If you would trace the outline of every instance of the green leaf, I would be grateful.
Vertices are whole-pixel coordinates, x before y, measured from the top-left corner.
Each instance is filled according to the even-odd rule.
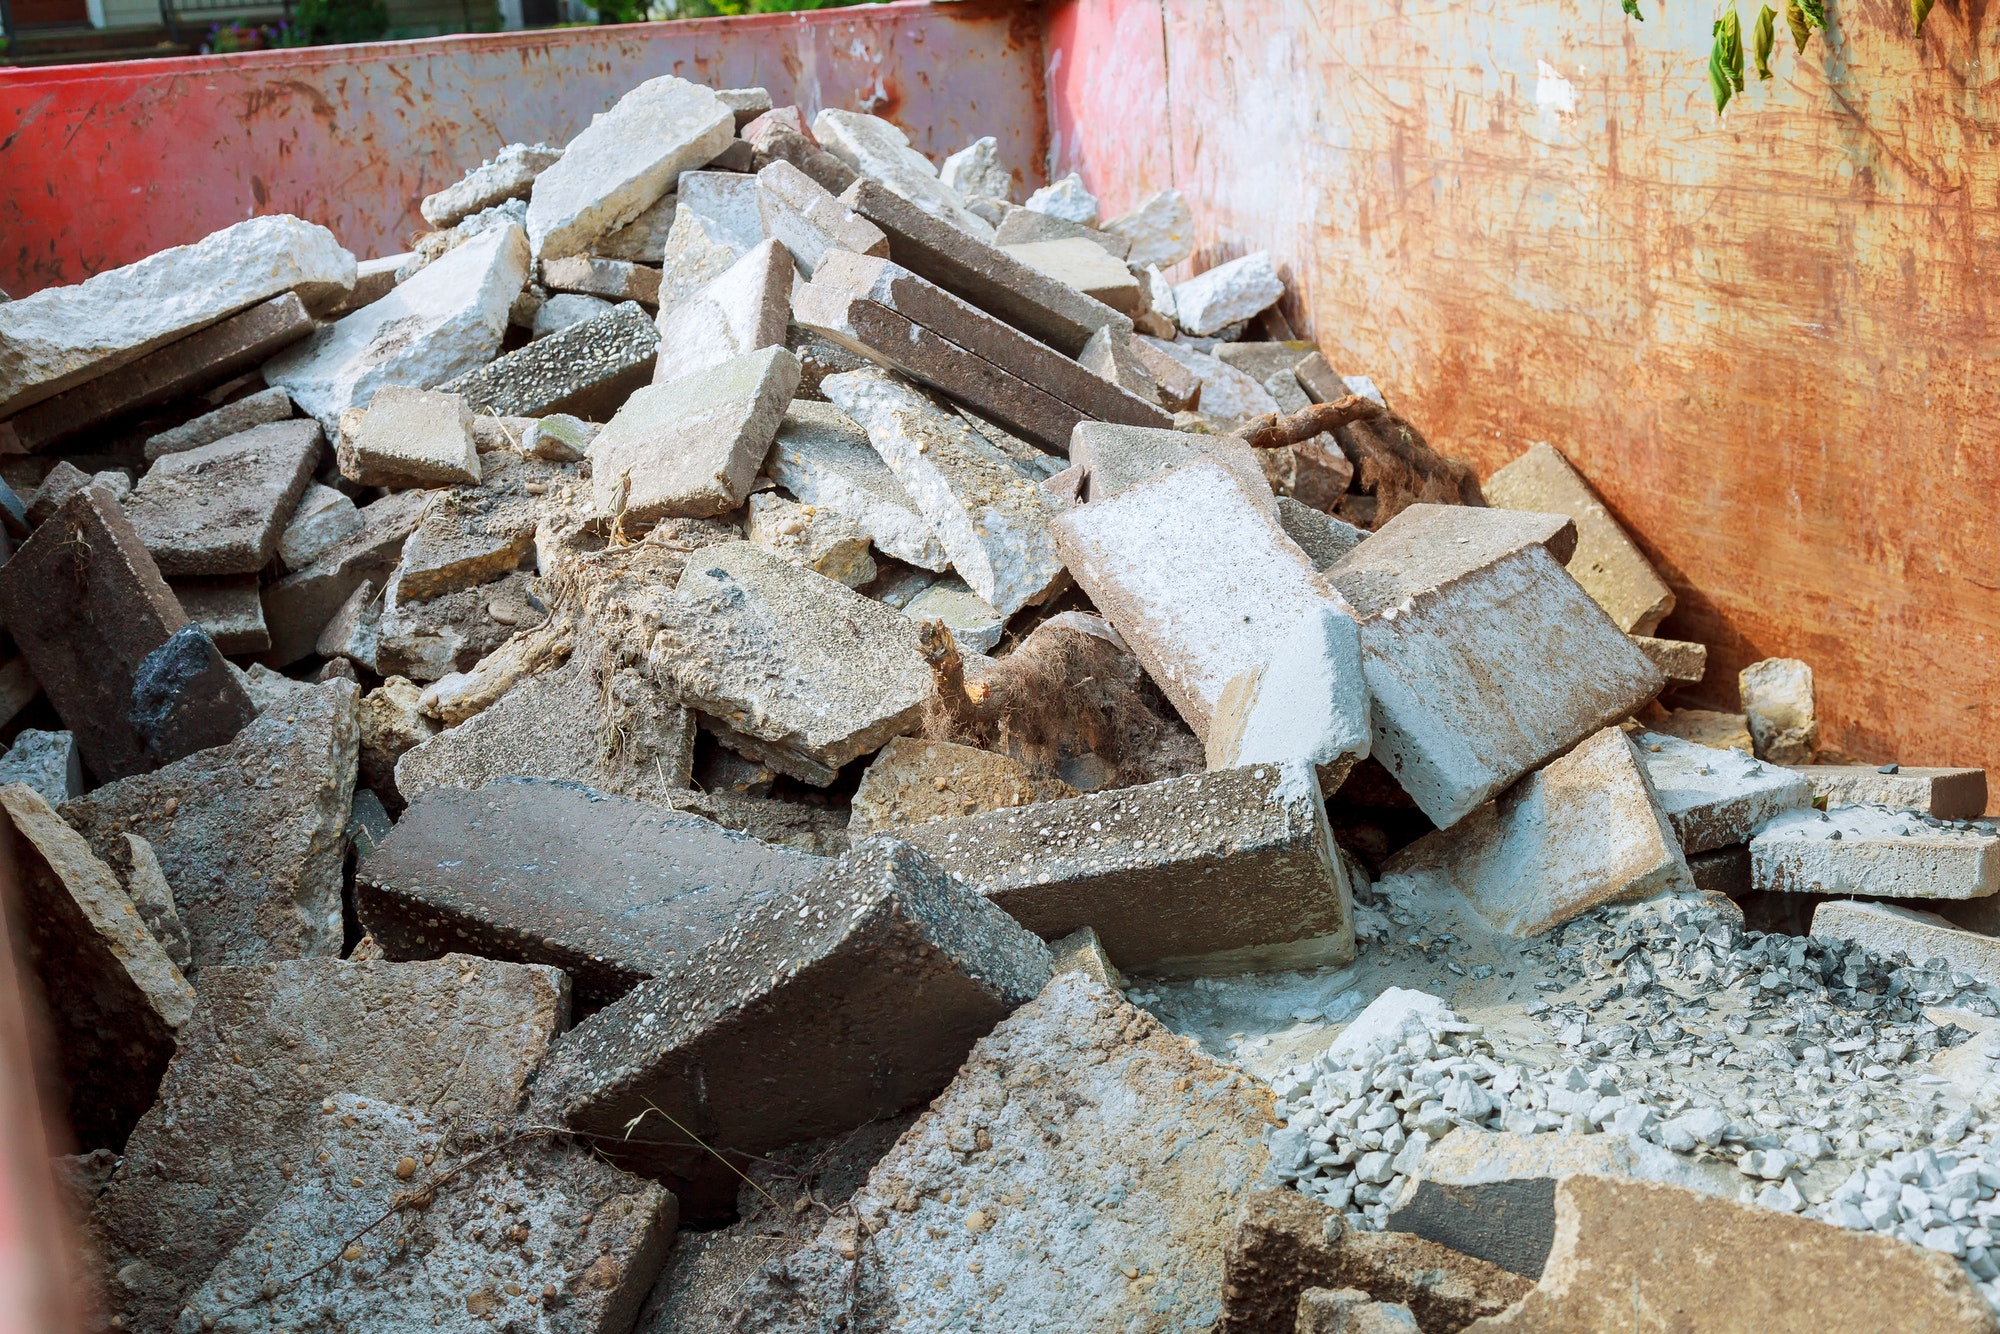
[[[1644,19],[1637,0],[1621,0],[1621,7],[1627,15],[1643,23]]]
[[[1714,39],[1708,69],[1709,80],[1718,116],[1722,113],[1732,95],[1743,91],[1743,57],[1739,18],[1732,4],[1713,24]]]
[[[1910,0],[1910,10],[1913,22],[1913,33],[1920,34],[1925,19],[1933,6],[1934,0]]]
[[[1795,41],[1795,47],[1802,55],[1810,38],[1812,28],[1798,0],[1785,0],[1785,17]]]
[[[1775,25],[1776,13],[1765,3],[1760,9],[1753,28],[1753,48],[1757,73],[1760,80],[1770,80],[1773,76],[1769,63],[1775,44]]]

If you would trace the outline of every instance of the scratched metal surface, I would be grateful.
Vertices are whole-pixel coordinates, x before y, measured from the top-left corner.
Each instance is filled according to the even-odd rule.
[[[1491,471],[1537,440],[1553,441],[1593,480],[1677,590],[1681,607],[1661,631],[1712,645],[1707,698],[1733,704],[1736,669],[1762,656],[1795,655],[1814,665],[1827,740],[1871,762],[1982,764],[2000,762],[2000,343],[1994,270],[2000,263],[2000,33],[1983,2],[1943,0],[1914,41],[1901,2],[1831,0],[1834,34],[1796,57],[1781,22],[1776,76],[1715,119],[1703,78],[1709,7],[1643,3],[1648,21],[1632,24],[1610,0],[1488,0],[1419,6],[1404,0],[1077,0],[1052,17],[1046,49],[1057,160],[1120,205],[1171,182],[1192,200],[1205,261],[1268,247],[1293,280],[1294,311],[1338,365],[1371,374],[1436,443]],[[1151,25],[1162,35],[1151,60],[1102,38]],[[1120,114],[1165,105],[1161,120]]]
[[[628,88],[649,77],[672,73],[716,86],[760,86],[811,114],[826,106],[872,111],[902,125],[919,148],[938,158],[989,132],[1029,190],[1040,184],[1045,127],[1037,31],[1032,15],[995,0],[933,5],[906,0],[886,5],[751,17],[481,36],[98,65],[0,71],[0,287],[18,296],[121,264],[257,214],[289,212],[327,225],[360,256],[395,253],[423,226],[417,202],[510,141],[565,141]]]

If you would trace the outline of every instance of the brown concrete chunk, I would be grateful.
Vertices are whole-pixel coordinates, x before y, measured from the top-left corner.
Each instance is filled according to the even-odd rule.
[[[383,844],[364,860],[356,876],[356,907],[363,924],[389,959],[432,958],[451,951],[562,967],[570,977],[580,1011],[597,1011],[648,979],[680,970],[691,956],[746,914],[771,912],[825,868],[824,860],[728,830],[701,817],[567,783],[524,779],[493,782],[476,791],[444,786],[419,793]]]
[[[1668,680],[1698,684],[1705,676],[1708,652],[1707,645],[1683,641],[1662,639],[1636,634],[1631,637],[1635,645],[1658,667]]]
[[[300,420],[268,423],[208,445],[167,455],[153,464],[123,507],[161,572],[167,576],[254,574],[270,563],[282,532],[319,462],[323,437],[316,421]]]
[[[1067,783],[1038,776],[1005,755],[949,743],[897,737],[884,746],[866,770],[852,800],[850,829],[855,836],[943,819],[1005,809],[1078,795]]]
[[[426,1109],[466,1127],[508,1116],[521,1104],[530,1076],[567,1019],[568,989],[558,970],[462,956],[424,963],[350,962],[330,958],[204,970],[197,1002],[154,1104],[125,1145],[125,1165],[98,1202],[90,1228],[108,1275],[104,1300],[126,1329],[161,1334],[178,1328],[178,1314],[186,1299],[285,1191],[287,1179],[310,1165],[309,1149],[338,1094],[353,1094]]]
[[[664,975],[638,986],[564,1037],[536,1084],[535,1112],[598,1136],[615,1163],[669,1181],[702,1168],[704,1156],[673,1125],[694,1126],[712,1147],[756,1153],[898,1112],[942,1088],[974,1042],[1049,980],[1049,952],[1003,913],[956,884],[928,858],[888,838],[864,842],[806,884],[775,895],[766,911],[745,911],[728,930]]]
[[[194,992],[148,929],[112,872],[32,787],[15,783],[0,787],[0,806],[11,820],[19,912],[9,913],[23,936],[24,960],[38,976],[64,1085],[70,1128],[82,1148],[121,1148],[134,1123],[151,1104],[175,1046],[175,1035],[194,1009]]]
[[[131,832],[146,838],[155,850],[191,936],[196,967],[337,954],[341,945],[342,855],[357,756],[356,690],[351,682],[335,681],[311,688],[294,709],[264,712],[227,744],[196,752],[152,773],[135,775],[63,804],[62,813],[108,861],[120,836]]]
[[[66,726],[75,733],[87,767],[100,782],[121,778],[154,767],[129,719],[133,685],[140,662],[188,620],[120,506],[101,488],[83,487],[65,501],[0,569],[0,617]]]

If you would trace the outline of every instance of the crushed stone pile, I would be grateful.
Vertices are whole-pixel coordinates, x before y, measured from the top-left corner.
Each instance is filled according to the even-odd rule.
[[[358,258],[310,219],[263,217],[0,308],[0,788],[18,871],[3,925],[47,1025],[60,1166],[99,1330],[589,1331],[1606,1329],[1642,1310],[1692,1313],[1693,1328],[2000,1330],[2000,846],[1983,770],[1862,761],[1823,737],[1810,663],[1772,657],[1718,682],[1705,644],[1670,637],[1677,596],[1558,445],[1537,444],[1485,479],[1394,408],[1395,367],[1350,365],[1297,334],[1281,262],[1263,250],[1216,261],[1176,190],[1109,211],[1077,175],[1043,185],[984,137],[935,162],[889,119],[661,76],[624,90],[568,144],[508,144],[414,204],[428,227],[400,254]]]

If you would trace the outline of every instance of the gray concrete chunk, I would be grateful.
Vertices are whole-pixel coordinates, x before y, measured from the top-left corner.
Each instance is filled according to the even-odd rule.
[[[278,538],[277,556],[285,572],[294,572],[306,568],[337,544],[361,531],[363,525],[359,509],[343,492],[316,483],[309,483]]]
[[[917,650],[917,627],[895,611],[744,541],[706,548],[688,563],[675,594],[646,607],[658,620],[650,651],[650,673],[702,714],[728,746],[806,782],[826,786],[841,766],[916,728],[932,688],[930,672]]]
[[[525,234],[511,223],[480,234],[429,265],[381,299],[321,329],[263,365],[264,379],[286,390],[301,409],[318,420],[330,436],[337,433],[340,413],[350,407],[365,407],[385,384],[428,389],[490,361],[501,345],[511,307],[527,280],[530,262]]]
[[[403,601],[420,601],[493,581],[513,572],[532,549],[543,495],[552,486],[575,479],[573,467],[525,459],[498,450],[482,459],[484,477],[477,485],[431,492],[415,530],[404,545],[397,578],[398,596]]]
[[[473,409],[464,397],[456,393],[387,385],[375,395],[352,435],[342,432],[337,451],[341,474],[358,485],[397,488],[422,488],[460,484],[478,485],[481,471],[473,430]]]
[[[226,1334],[324,1330],[330,1326],[360,1334],[385,1334],[417,1327],[472,1328],[490,1320],[503,1329],[550,1319],[579,1334],[626,1334],[666,1257],[677,1224],[674,1196],[606,1165],[582,1146],[529,1139],[487,1158],[452,1136],[449,1122],[383,1102],[340,1093],[314,1125],[300,1168],[263,1216],[188,1299],[184,1322]],[[344,1262],[321,1266],[411,1191],[435,1184],[435,1199],[390,1236],[371,1232]],[[264,1284],[311,1273],[264,1298]]]
[[[1230,324],[1248,319],[1271,306],[1284,295],[1284,285],[1277,275],[1266,252],[1258,251],[1215,266],[1173,288],[1178,325],[1187,332],[1199,336],[1213,335]]]
[[[214,443],[165,456],[152,465],[123,507],[161,572],[166,576],[256,574],[275,556],[280,536],[320,459],[323,438],[317,422],[280,421],[258,426]]]
[[[875,180],[861,179],[846,189],[839,201],[888,235],[893,261],[1008,323],[1067,356],[1077,356],[1097,329],[1109,327],[1130,334],[1131,318],[1016,259],[1004,251],[932,217]]]
[[[294,709],[262,713],[227,744],[201,750],[151,773],[135,775],[63,804],[62,815],[91,841],[101,858],[114,861],[124,833],[146,837],[156,852],[191,936],[196,967],[337,954],[340,948],[343,836],[356,774],[358,733],[354,684],[336,680],[313,688]]]
[[[1735,751],[1716,749],[1657,733],[1641,732],[1632,737],[1662,809],[1666,812],[1685,853],[1692,855],[1748,841],[1762,824],[1783,812],[1804,809],[1814,804],[1810,784],[1793,771],[1759,761]]]
[[[525,779],[490,783],[481,789],[439,788],[419,793],[385,842],[359,867],[355,902],[363,923],[389,958],[433,958],[448,951],[554,965],[569,973],[579,1009],[594,1012],[650,978],[671,972],[745,914],[767,912],[825,868],[825,860],[725,829],[707,819],[569,783]]]
[[[125,267],[109,270],[75,286],[51,287],[21,299],[0,304],[0,414],[9,415],[75,385],[109,372],[159,347],[281,293],[296,291],[310,306],[354,286],[355,260],[326,228],[284,214],[250,219],[213,233],[197,243],[166,249]]]
[[[821,386],[826,396],[867,432],[869,441],[907,491],[966,583],[1005,616],[1047,597],[1062,575],[1062,564],[1047,525],[1064,509],[1061,501],[1023,476],[999,449],[955,415],[941,409],[925,395],[887,372],[872,368],[828,377]]]
[[[660,342],[654,322],[638,304],[627,302],[589,319],[569,325],[447,383],[443,388],[463,396],[476,413],[495,416],[539,417],[561,412],[594,420],[607,420],[633,391],[651,381]]]
[[[872,178],[925,213],[980,240],[992,240],[992,227],[966,209],[962,200],[939,180],[936,166],[910,146],[907,136],[898,127],[877,116],[825,107],[815,117],[811,131],[821,146],[859,173]]]
[[[853,521],[883,553],[927,570],[942,571],[949,567],[949,556],[895,474],[870,445],[866,431],[831,404],[800,399],[789,405],[765,466],[772,479],[803,502],[832,511]]]
[[[781,160],[764,167],[756,176],[759,214],[764,233],[786,247],[799,271],[809,278],[825,252],[835,249],[882,257],[888,256],[888,239],[879,227],[851,211],[815,180],[793,164]]]
[[[899,1112],[944,1087],[974,1042],[1043,987],[1052,972],[1047,948],[1000,911],[958,885],[923,854],[887,838],[866,841],[805,884],[776,894],[667,974],[642,984],[564,1037],[536,1084],[535,1111],[599,1136],[614,1163],[669,1181],[701,1165],[675,1121],[717,1148],[757,1153]],[[626,1126],[637,1115],[646,1119],[627,1137]]]
[[[1288,496],[1276,498],[1276,517],[1287,536],[1305,552],[1316,571],[1325,571],[1337,563],[1369,536],[1367,531],[1302,503]]]
[[[688,171],[679,176],[677,191],[678,202],[707,223],[710,236],[728,246],[740,256],[765,239],[759,208],[757,183],[754,176],[731,171]]]
[[[1936,914],[1885,903],[1828,900],[1814,908],[1810,935],[1852,941],[1885,958],[1903,957],[1917,967],[1940,957],[1954,970],[1965,972],[1989,985],[2000,985],[2000,938],[1963,928]]]
[[[567,1023],[568,989],[559,970],[461,956],[425,963],[352,962],[327,959],[204,969],[199,997],[153,1107],[142,1118],[125,1146],[125,1166],[97,1202],[90,1229],[108,1276],[103,1300],[128,1330],[174,1331],[182,1305],[312,1161],[311,1147],[337,1096],[351,1094],[427,1109],[469,1131],[514,1113],[551,1042]]]
[[[666,517],[707,517],[732,511],[746,499],[798,383],[798,361],[781,345],[754,351],[703,371],[635,392],[589,446],[594,501],[599,513],[639,524]]]
[[[0,784],[22,783],[34,789],[49,803],[55,804],[82,793],[84,784],[81,754],[72,732],[22,729],[0,761]]]
[[[1768,891],[1908,899],[1962,900],[1987,897],[2000,891],[2000,839],[1989,825],[1962,828],[1915,813],[1880,806],[1854,805],[1824,811],[1792,811],[1769,821],[1750,843],[1754,889]]]
[[[120,1146],[152,1101],[175,1046],[175,1035],[193,1011],[194,992],[145,925],[117,879],[78,833],[65,824],[40,794],[22,783],[0,785],[0,807],[12,822],[18,916],[27,965],[37,973],[67,1094],[69,1125],[82,1149]]]
[[[135,676],[130,708],[132,725],[153,764],[167,765],[197,751],[229,743],[259,712],[232,668],[199,624],[185,625],[141,662]]]
[[[361,529],[319,555],[311,565],[264,588],[262,596],[265,619],[272,641],[263,661],[282,668],[313,652],[322,630],[366,581],[384,585],[396,567],[403,545],[415,527],[427,499],[422,492],[410,491],[386,496],[360,509]]]
[[[560,159],[563,150],[543,144],[512,143],[502,148],[498,153],[443,190],[427,195],[421,202],[419,212],[433,228],[450,228],[465,218],[512,199],[527,199],[537,176]]]
[[[1440,828],[1451,825],[1520,777],[1602,727],[1629,715],[1660,690],[1664,677],[1560,566],[1574,531],[1564,518],[1422,503],[1408,507],[1321,577],[1344,595],[1361,617],[1364,668],[1373,702],[1373,754]]]
[[[612,303],[631,301],[653,306],[658,304],[661,274],[658,269],[624,260],[580,255],[545,261],[540,268],[541,281],[551,293],[586,295]],[[544,303],[545,313],[550,303]]]
[[[753,245],[729,269],[669,310],[663,308],[657,323],[661,346],[653,382],[670,383],[764,348],[785,347],[794,274],[790,255],[777,240],[764,240]]]
[[[1095,928],[1107,953],[1122,969],[1183,975],[1307,968],[1348,961],[1355,954],[1349,883],[1328,829],[1317,782],[1307,768],[1271,764],[1184,777],[913,826],[895,831],[1038,935],[1053,941],[1087,925]]]
[[[869,553],[869,536],[852,520],[834,511],[808,505],[769,492],[752,495],[744,531],[748,540],[807,569],[855,589],[876,579],[878,568]]]
[[[662,278],[659,301],[661,312],[669,311],[735,264],[743,253],[718,236],[715,224],[684,206],[676,204],[670,228],[662,247]]]
[[[1235,438],[1098,422],[1082,422],[1073,432],[1070,443],[1070,461],[1082,468],[1082,497],[1089,502],[1106,500],[1141,482],[1149,481],[1179,467],[1206,458],[1222,465],[1252,498],[1271,505],[1273,492],[1253,449]]]
[[[639,84],[567,144],[562,159],[542,172],[534,182],[527,214],[527,234],[536,260],[583,253],[600,237],[625,225],[672,188],[680,174],[709,162],[734,136],[734,116],[709,89],[669,75]]]

